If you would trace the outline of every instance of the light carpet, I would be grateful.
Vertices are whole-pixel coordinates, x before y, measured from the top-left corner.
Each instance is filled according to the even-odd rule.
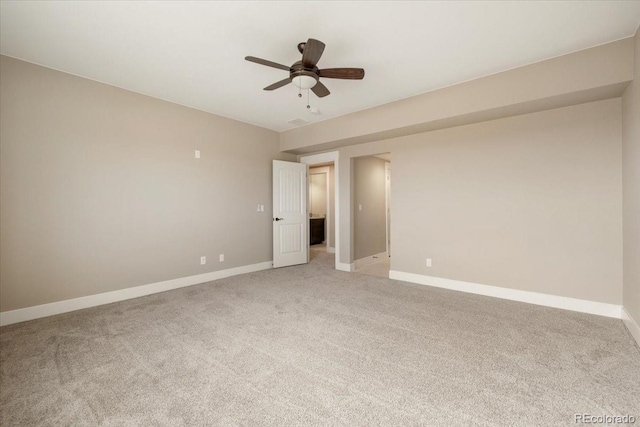
[[[358,273],[368,275],[389,278],[390,266],[390,257],[384,257],[386,258],[375,260],[373,263],[365,265],[354,270]]]
[[[1,328],[0,418],[2,426],[27,425],[256,425],[446,426],[463,425],[574,425],[574,413],[633,415],[640,421],[640,352],[619,320],[445,290],[332,270],[333,255],[316,251],[311,264],[259,272]]]

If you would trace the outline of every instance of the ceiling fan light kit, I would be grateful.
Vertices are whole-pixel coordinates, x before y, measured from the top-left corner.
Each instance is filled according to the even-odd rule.
[[[295,86],[301,89],[309,89],[315,86],[318,82],[317,77],[314,78],[313,76],[305,74],[301,74],[292,78],[291,81]]]
[[[297,45],[298,49],[302,54],[302,60],[296,62],[289,67],[270,61],[250,56],[245,57],[245,60],[267,66],[287,71],[289,71],[289,77],[264,88],[264,90],[270,91],[286,85],[292,83],[301,90],[306,90],[310,89],[317,96],[321,98],[330,94],[330,92],[324,84],[320,82],[320,78],[329,78],[359,80],[364,79],[364,69],[360,68],[338,68],[320,70],[317,65],[326,45],[318,40],[309,38],[306,43],[302,42]]]

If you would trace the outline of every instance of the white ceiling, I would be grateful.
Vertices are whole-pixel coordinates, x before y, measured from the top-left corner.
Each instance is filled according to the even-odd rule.
[[[313,123],[494,73],[633,35],[640,22],[640,1],[464,2],[152,2],[110,2],[2,1],[0,5],[0,53],[184,105],[279,131],[296,127],[286,122],[297,117]],[[322,80],[333,94],[320,100],[311,93],[311,106],[320,110],[320,115],[310,114],[306,108],[306,95],[300,100],[293,84],[269,93],[263,87],[287,77],[287,72],[244,61],[244,57],[250,55],[289,65],[301,58],[295,45],[311,37],[324,41],[327,47],[319,63],[320,68],[361,67],[367,71],[364,81]]]

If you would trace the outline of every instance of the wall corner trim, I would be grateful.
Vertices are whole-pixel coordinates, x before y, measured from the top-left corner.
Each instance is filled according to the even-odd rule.
[[[622,319],[624,324],[638,345],[640,347],[640,326],[636,322],[629,314],[623,306],[622,309]]]
[[[0,313],[0,327],[12,324],[97,306],[140,297],[212,281],[243,274],[265,270],[273,268],[272,260],[259,263],[185,277],[103,293],[19,309]]]
[[[353,272],[354,270],[354,264],[340,263],[336,262],[336,269],[342,271],[349,272]]]
[[[538,305],[586,313],[621,319],[622,315],[622,306],[614,304],[571,298],[540,293],[480,284],[449,279],[391,270],[389,275],[391,279],[452,290],[522,302]]]

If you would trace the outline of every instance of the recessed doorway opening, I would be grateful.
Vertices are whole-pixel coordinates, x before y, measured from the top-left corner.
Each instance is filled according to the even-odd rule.
[[[353,167],[353,200],[354,236],[353,240],[354,256],[354,267],[356,272],[376,276],[389,277],[391,248],[391,153],[354,158]]]
[[[319,252],[335,253],[335,263],[337,268],[339,264],[339,244],[338,193],[338,152],[331,152],[301,157],[300,162],[309,165],[308,179],[309,242],[310,256]]]

